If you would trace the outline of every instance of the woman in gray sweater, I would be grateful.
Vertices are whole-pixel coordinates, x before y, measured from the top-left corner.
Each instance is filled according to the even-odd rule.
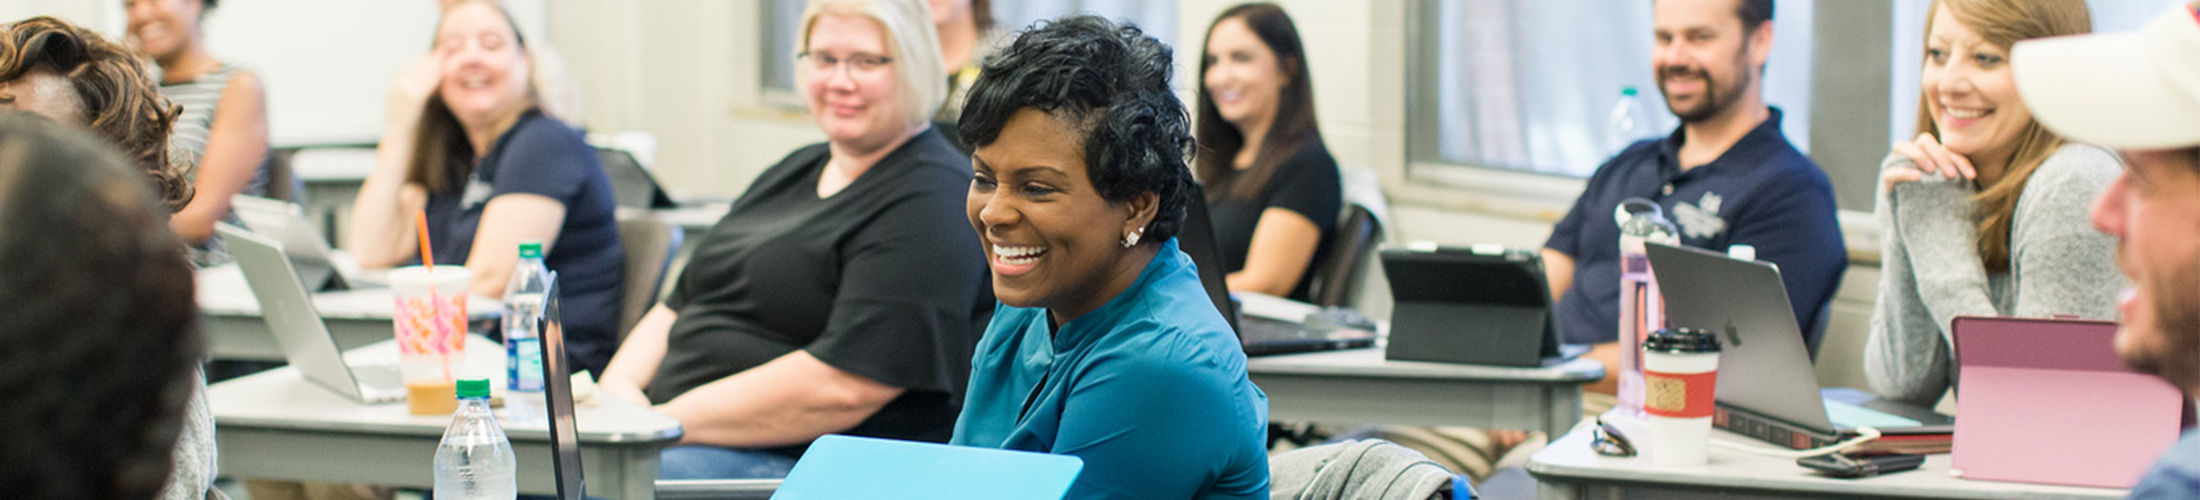
[[[2116,320],[2115,298],[2125,281],[2113,266],[2114,241],[2091,229],[2087,214],[2090,202],[2122,171],[2117,155],[2103,148],[2066,142],[2037,123],[2019,99],[2007,60],[2011,45],[2022,39],[2086,33],[2091,25],[2084,0],[1936,0],[1927,18],[1917,139],[1897,144],[1883,165],[1876,215],[1883,232],[1882,275],[1865,356],[1865,371],[1872,389],[1883,397],[1930,407],[1955,381],[1950,320],[1963,315],[2037,317],[2068,314],[2090,319]]]

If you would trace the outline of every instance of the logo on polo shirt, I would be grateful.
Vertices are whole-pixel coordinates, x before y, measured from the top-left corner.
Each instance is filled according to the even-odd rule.
[[[1674,211],[1676,222],[1681,226],[1683,234],[1689,238],[1702,239],[1712,237],[1724,231],[1728,223],[1718,215],[1724,199],[1712,192],[1705,192],[1701,199],[1694,205],[1684,202],[1676,204]]]

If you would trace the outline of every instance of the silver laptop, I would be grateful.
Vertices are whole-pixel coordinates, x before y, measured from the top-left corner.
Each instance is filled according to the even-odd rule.
[[[284,201],[239,194],[232,196],[232,211],[247,228],[257,234],[279,242],[295,272],[309,291],[347,290],[357,285],[340,271],[332,257],[333,251],[308,219],[299,205]]]
[[[1778,268],[1770,263],[1740,260],[1704,250],[1651,243],[1646,250],[1664,299],[1668,325],[1718,331],[1722,345],[1717,384],[1716,402],[1758,413],[1825,434],[1847,435],[1860,426],[1872,426],[1887,434],[1932,434],[1952,432],[1953,419],[1916,406],[1875,399],[1863,401],[1831,395],[1850,390],[1821,388]]]
[[[306,379],[363,403],[378,403],[402,401],[406,391],[395,364],[354,366],[345,362],[342,353],[291,265],[285,258],[282,244],[228,224],[217,224],[217,232],[239,266],[260,306],[264,320],[289,364],[297,369]]]

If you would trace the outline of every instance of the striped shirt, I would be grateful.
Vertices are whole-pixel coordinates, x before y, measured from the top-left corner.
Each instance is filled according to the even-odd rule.
[[[199,163],[204,154],[217,108],[223,93],[233,78],[243,71],[235,66],[222,64],[191,81],[171,84],[164,83],[159,87],[162,94],[174,104],[182,106],[183,112],[178,118],[171,134],[169,147],[171,160],[186,167],[187,178],[195,180]],[[263,162],[243,190],[243,194],[262,196],[267,192],[269,179],[267,165]]]

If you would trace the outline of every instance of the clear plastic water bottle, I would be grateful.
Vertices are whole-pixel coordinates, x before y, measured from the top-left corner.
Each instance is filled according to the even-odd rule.
[[[434,491],[436,498],[448,500],[468,500],[485,499],[508,500],[516,497],[516,459],[511,445],[488,405],[489,383],[488,379],[465,379],[457,382],[458,408],[437,449],[434,461]]]
[[[547,417],[543,407],[544,374],[540,329],[545,301],[544,295],[549,286],[550,274],[543,262],[542,243],[530,241],[519,244],[519,257],[503,298],[503,317],[504,346],[507,352],[507,385],[506,406],[511,422],[537,422]]]
[[[507,353],[507,372],[508,390],[538,392],[543,390],[543,373],[539,329],[543,314],[544,294],[548,287],[549,272],[543,262],[542,244],[538,242],[524,242],[519,245],[519,259],[512,273],[503,298],[503,324],[504,342]]]
[[[1615,219],[1620,229],[1621,272],[1619,290],[1618,340],[1619,344],[1618,406],[1625,415],[1640,417],[1646,389],[1642,371],[1640,343],[1651,333],[1665,327],[1662,299],[1645,250],[1646,243],[1655,242],[1673,245],[1679,244],[1678,228],[1663,216],[1661,207],[1653,201],[1641,198],[1629,198],[1621,201],[1615,210]]]
[[[1606,137],[1608,154],[1617,154],[1637,140],[1648,135],[1650,126],[1649,118],[1634,86],[1627,86],[1622,89],[1621,95],[1614,106],[1608,119],[1608,128]]]

